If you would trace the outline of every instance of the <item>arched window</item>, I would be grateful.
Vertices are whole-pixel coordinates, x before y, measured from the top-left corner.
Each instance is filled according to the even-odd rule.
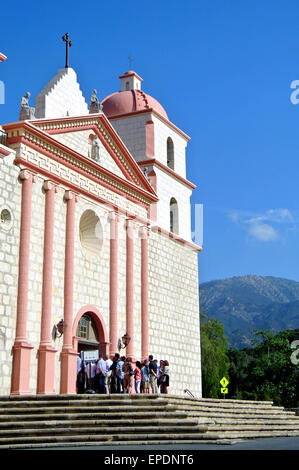
[[[81,350],[86,350],[88,346],[92,346],[97,348],[99,344],[98,332],[95,323],[91,317],[88,313],[83,315],[79,321],[77,329],[77,335],[79,338],[80,345],[84,345],[87,347],[81,347]]]
[[[168,167],[174,170],[174,145],[172,139],[169,137],[168,136],[167,143],[167,163]]]
[[[178,234],[179,232],[178,213],[178,206],[177,202],[175,198],[171,198],[170,203],[170,232],[172,232]]]

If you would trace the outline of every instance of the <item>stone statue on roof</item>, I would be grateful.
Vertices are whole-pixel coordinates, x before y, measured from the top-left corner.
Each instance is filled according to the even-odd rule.
[[[29,104],[30,92],[26,92],[24,96],[21,99],[21,108],[19,118],[21,121],[24,120],[31,119],[35,118],[35,109],[34,107],[30,107]]]
[[[90,103],[89,112],[90,114],[94,113],[98,113],[102,111],[103,106],[100,103],[97,96],[97,90],[94,89],[92,94],[90,98]]]

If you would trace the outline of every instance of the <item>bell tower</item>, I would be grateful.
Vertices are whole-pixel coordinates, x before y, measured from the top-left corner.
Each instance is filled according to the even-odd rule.
[[[141,90],[141,86],[142,78],[133,71],[129,71],[119,77],[121,81],[121,91],[140,90]]]

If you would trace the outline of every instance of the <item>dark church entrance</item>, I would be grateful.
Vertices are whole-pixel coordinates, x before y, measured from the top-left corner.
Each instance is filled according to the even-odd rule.
[[[80,368],[83,364],[84,374],[82,371],[77,371],[77,392],[80,393],[88,393],[92,392],[93,393],[97,391],[97,385],[95,379],[95,372],[97,359],[99,358],[99,351],[100,347],[99,336],[96,325],[91,315],[87,311],[80,319],[77,328],[78,348],[78,352],[80,356]]]
[[[99,351],[100,346],[99,335],[95,323],[93,319],[89,313],[86,313],[80,318],[77,329],[78,345],[78,352],[82,357],[81,352],[94,351]]]

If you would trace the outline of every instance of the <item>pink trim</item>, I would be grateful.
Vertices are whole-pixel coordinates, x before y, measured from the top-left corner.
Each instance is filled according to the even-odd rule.
[[[13,137],[8,139],[9,144],[22,143],[26,144],[31,148],[61,163],[67,167],[72,169],[79,173],[100,184],[128,198],[141,205],[141,203],[131,195],[129,195],[122,190],[117,188],[99,177],[97,177],[87,170],[82,169],[78,164],[69,162],[50,151],[44,148],[24,137]],[[83,161],[90,167],[115,180],[125,187],[127,187],[146,198],[150,201],[155,201],[159,198],[153,193],[152,187],[150,193],[146,190],[127,180],[122,178],[106,169],[103,167],[99,166],[94,162],[68,148],[63,146],[63,150],[72,156],[73,156],[79,161]],[[52,143],[56,143],[55,139],[52,139],[48,136]],[[48,139],[44,138],[47,142]],[[142,173],[140,169],[138,170]],[[148,182],[146,183],[150,186]]]
[[[0,145],[0,154],[1,154],[5,156],[11,155],[9,154],[12,152],[6,149]]]
[[[63,336],[63,345],[61,355],[61,376],[60,393],[76,393],[76,358],[77,354],[73,351],[72,332],[73,302],[74,265],[74,235],[75,213],[75,208],[76,198],[75,194],[70,191],[66,191],[65,196],[67,206],[66,219],[65,255],[65,267],[64,290],[64,314],[65,328]]]
[[[0,53],[0,62],[2,62],[6,60],[8,58],[2,53]]]
[[[94,119],[95,115],[87,115],[89,116],[82,116],[71,118],[64,118],[47,120],[31,121],[23,124],[25,128],[27,124],[33,130],[40,132],[40,136],[44,138],[49,137],[51,143],[61,147],[65,151],[71,153],[78,158],[93,165],[98,169],[98,165],[90,160],[54,139],[50,139],[49,135],[54,134],[79,131],[90,129],[94,131],[98,136],[106,149],[130,181],[136,184],[133,180],[131,175],[127,171],[124,165],[119,160],[119,159],[100,132],[97,126],[88,124],[72,127],[65,129],[56,129],[44,131],[38,129],[38,126],[43,124],[52,123],[74,121],[79,121],[90,120],[92,116]],[[123,154],[128,163],[129,163],[132,170],[142,183],[147,191],[152,192],[151,188],[132,155],[129,152],[111,124],[108,119],[104,114],[96,115],[98,119],[104,126],[112,138]],[[11,125],[7,125],[1,126],[5,129],[14,128],[18,123],[14,123]]]
[[[126,222],[126,330],[127,334],[131,337],[131,339],[126,349],[126,356],[134,357],[134,229],[132,220],[128,219]]]
[[[41,331],[40,344],[51,344],[51,325],[52,303],[52,279],[53,257],[54,226],[54,217],[55,195],[55,186],[50,181],[46,181],[43,186],[45,193],[44,239],[43,277],[42,298],[42,308]]]
[[[20,178],[22,182],[21,220],[20,231],[19,260],[18,294],[17,305],[16,334],[13,349],[13,364],[11,388],[11,394],[16,395],[25,394],[29,394],[30,364],[30,355],[32,347],[27,341],[27,320],[28,302],[29,280],[30,241],[31,214],[32,192],[33,175],[26,170],[20,171]]]
[[[146,135],[146,156],[149,158],[153,158],[155,154],[155,150],[154,141],[155,143],[154,136],[154,123],[151,119],[146,122],[146,127],[145,131]]]
[[[33,175],[26,170],[20,171],[20,178],[22,182],[21,222],[20,231],[19,260],[19,273],[18,290],[17,313],[16,338],[17,341],[23,341],[27,339],[27,320],[29,273],[30,249],[31,212]]]
[[[27,161],[17,157],[14,161],[14,165],[25,167],[32,171],[38,171],[39,174],[43,175],[46,179],[50,179],[58,185],[60,184],[63,186],[68,186],[68,188],[79,194],[81,194],[95,201],[105,205],[114,210],[126,216],[136,218],[139,222],[145,223],[145,220],[142,218],[129,213],[125,210],[120,208],[114,204],[87,191],[82,188],[77,186],[69,181],[66,181],[59,177],[42,168],[35,165]],[[135,200],[126,195],[126,199],[136,202]],[[139,205],[143,206],[144,205],[139,202]]]
[[[148,312],[148,231],[147,227],[143,227],[141,237],[141,355],[141,359],[147,359],[149,352],[149,335]]]
[[[74,254],[75,212],[76,195],[70,191],[65,191],[65,197],[67,209],[66,212],[66,226],[65,249],[65,267],[64,290],[64,318],[66,325],[63,338],[64,338],[63,348],[72,348],[72,327],[71,329],[73,312],[73,292],[74,270]]]
[[[114,354],[118,352],[118,216],[113,211],[110,215],[110,283],[110,291],[109,295],[110,309],[110,324],[109,328],[110,334],[110,348],[109,353],[111,358]]]
[[[41,332],[40,339],[40,345],[38,353],[38,367],[37,394],[54,393],[55,356],[56,349],[51,346],[51,325],[52,303],[52,279],[53,257],[54,223],[55,187],[50,181],[46,181],[43,186],[45,193],[45,210],[44,233],[44,248],[43,271],[42,304]]]
[[[25,166],[34,171],[44,175],[48,178],[50,178],[59,184],[66,185],[71,188],[77,193],[86,195],[91,198],[95,200],[100,201],[105,204],[108,202],[104,199],[94,195],[81,187],[71,183],[70,181],[67,181],[60,177],[55,175],[48,171],[36,165],[21,158],[17,158],[13,161],[16,165]],[[115,187],[110,185],[101,180],[99,180],[83,170],[76,169],[78,168],[71,164],[65,165],[74,171],[77,171],[91,180],[103,186],[133,202],[147,209],[149,208],[148,204],[143,203],[131,196]],[[31,145],[31,148],[34,148],[34,145]],[[45,151],[44,154],[48,154]],[[113,204],[110,205],[113,207]],[[60,160],[56,159],[58,161]]]
[[[181,176],[173,170],[167,166],[163,164],[158,160],[154,158],[155,159],[146,160],[138,162],[139,166],[154,165],[155,165],[165,171],[178,180],[189,187],[193,190],[197,187],[195,185],[186,179]]]
[[[134,71],[129,71],[124,74],[118,77],[121,78],[119,79],[126,78],[132,76],[134,76],[141,81],[143,81],[143,79]]]
[[[75,339],[79,320],[84,314],[89,313],[94,321],[99,335],[99,342],[105,345],[109,344],[109,338],[104,319],[99,310],[93,305],[86,305],[80,309],[75,318],[72,329],[72,335]]]

